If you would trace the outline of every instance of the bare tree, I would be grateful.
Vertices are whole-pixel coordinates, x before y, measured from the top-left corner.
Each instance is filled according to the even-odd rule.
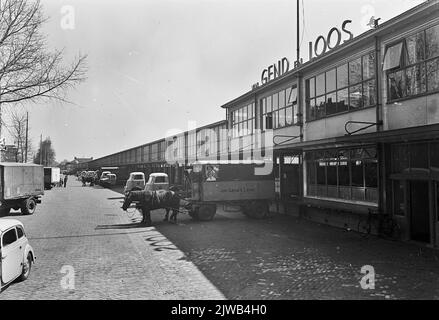
[[[32,144],[30,140],[27,136],[28,125],[27,122],[27,112],[22,109],[18,108],[11,108],[9,112],[9,120],[6,126],[12,139],[17,147],[16,152],[16,162],[25,162],[29,153],[31,152],[31,148]]]
[[[0,113],[2,104],[14,103],[44,98],[65,100],[66,89],[74,86],[85,79],[86,68],[85,63],[86,55],[79,55],[70,66],[65,66],[62,60],[64,51],[56,50],[52,52],[47,49],[47,38],[41,31],[42,27],[46,20],[42,12],[42,8],[39,0],[0,0]]]

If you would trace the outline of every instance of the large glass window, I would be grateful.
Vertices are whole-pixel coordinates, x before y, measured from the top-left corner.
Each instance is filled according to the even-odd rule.
[[[324,151],[314,151],[308,152],[305,159],[307,168],[307,188],[308,196],[315,196],[363,201],[377,203],[378,173],[378,165],[376,147],[372,146],[349,149],[332,149]]]
[[[439,74],[438,70],[439,58],[439,26],[435,26],[409,36],[394,44],[389,46],[386,51],[383,68],[387,73],[387,85],[388,101],[393,101],[430,92],[439,91]]]
[[[261,100],[261,121],[263,130],[270,129],[275,129],[293,125],[293,124],[297,123],[297,87],[289,87],[262,99]]]
[[[414,142],[409,144],[405,143],[401,144],[395,144],[391,146],[391,173],[407,173],[414,169],[427,169],[436,170],[439,166],[439,142]]]
[[[232,122],[232,137],[239,137],[251,134],[254,132],[255,126],[255,103],[251,103],[235,110],[231,112]],[[265,100],[264,102],[264,109],[265,107]],[[271,106],[271,99],[270,104]]]
[[[328,71],[306,80],[306,84],[305,88],[306,92],[307,120],[309,121],[318,119],[335,114],[350,111],[354,111],[364,107],[372,106],[376,104],[375,60],[375,55],[373,51],[366,54]]]

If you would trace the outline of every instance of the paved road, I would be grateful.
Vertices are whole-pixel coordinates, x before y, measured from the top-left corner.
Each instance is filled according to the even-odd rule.
[[[197,222],[182,214],[177,225],[162,221],[163,212],[159,210],[152,214],[154,227],[146,228],[139,225],[140,217],[135,211],[131,216],[120,210],[120,194],[109,189],[82,187],[78,182],[70,180],[67,188],[48,191],[34,216],[19,217],[25,224],[30,240],[38,255],[38,263],[27,281],[13,284],[0,294],[0,299],[239,299],[439,299],[439,251],[371,237],[366,239],[358,234],[277,214],[265,220],[251,220],[236,212],[219,211],[212,222]],[[360,281],[364,275],[360,269],[366,265],[373,266],[375,273],[375,289],[366,290],[361,288]],[[63,266],[72,266],[75,271],[75,289],[62,289],[61,282],[66,273],[61,273]]]
[[[220,299],[224,297],[197,268],[192,262],[182,259],[183,253],[178,250],[153,250],[159,248],[150,244],[161,245],[166,244],[175,249],[155,228],[145,228],[140,225],[131,223],[126,214],[120,208],[120,195],[111,190],[98,187],[82,187],[79,182],[69,178],[67,188],[56,188],[45,192],[42,205],[38,205],[36,213],[31,216],[16,216],[25,224],[27,235],[35,251],[38,259],[29,279],[25,282],[12,284],[0,294],[0,299],[180,299]],[[70,281],[66,277],[72,274],[72,266],[74,271],[74,281]],[[70,287],[74,283],[74,290]]]

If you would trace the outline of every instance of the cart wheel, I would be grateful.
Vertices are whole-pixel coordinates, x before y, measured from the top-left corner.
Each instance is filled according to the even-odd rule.
[[[251,207],[251,203],[247,203],[241,206],[241,210],[242,214],[248,217],[252,209]]]
[[[30,198],[23,200],[21,211],[23,215],[30,215],[34,213],[36,208],[36,203],[34,199],[33,198]]]
[[[208,221],[212,220],[216,212],[216,205],[201,205],[198,211],[198,219],[202,221]]]
[[[10,214],[11,209],[10,207],[6,207],[2,208],[0,206],[0,216],[6,216]]]
[[[247,216],[254,219],[261,219],[266,217],[268,213],[268,203],[264,202],[255,202],[257,201],[253,202],[248,206]]]
[[[199,220],[198,214],[199,208],[200,207],[194,206],[193,205],[192,209],[189,210],[188,213],[191,218],[195,220]]]

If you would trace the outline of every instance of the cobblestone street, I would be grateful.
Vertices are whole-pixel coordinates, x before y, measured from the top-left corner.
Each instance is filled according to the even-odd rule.
[[[220,209],[212,222],[198,222],[181,213],[177,225],[162,221],[163,209],[152,212],[153,227],[145,228],[138,224],[141,216],[135,211],[124,212],[120,209],[122,196],[113,190],[96,187],[81,187],[80,183],[71,178],[66,188],[54,188],[46,193],[33,216],[16,216],[25,226],[30,243],[34,248],[38,259],[28,280],[20,283],[13,283],[0,294],[1,299],[238,299],[439,299],[439,260],[437,251],[412,245],[379,239],[374,237],[364,238],[356,233],[317,224],[282,215],[274,215],[264,220],[252,220],[237,212],[225,212]],[[360,287],[361,269],[365,265],[373,266],[376,273],[375,290],[365,290]],[[75,289],[63,289],[63,266],[72,266],[75,272]]]

